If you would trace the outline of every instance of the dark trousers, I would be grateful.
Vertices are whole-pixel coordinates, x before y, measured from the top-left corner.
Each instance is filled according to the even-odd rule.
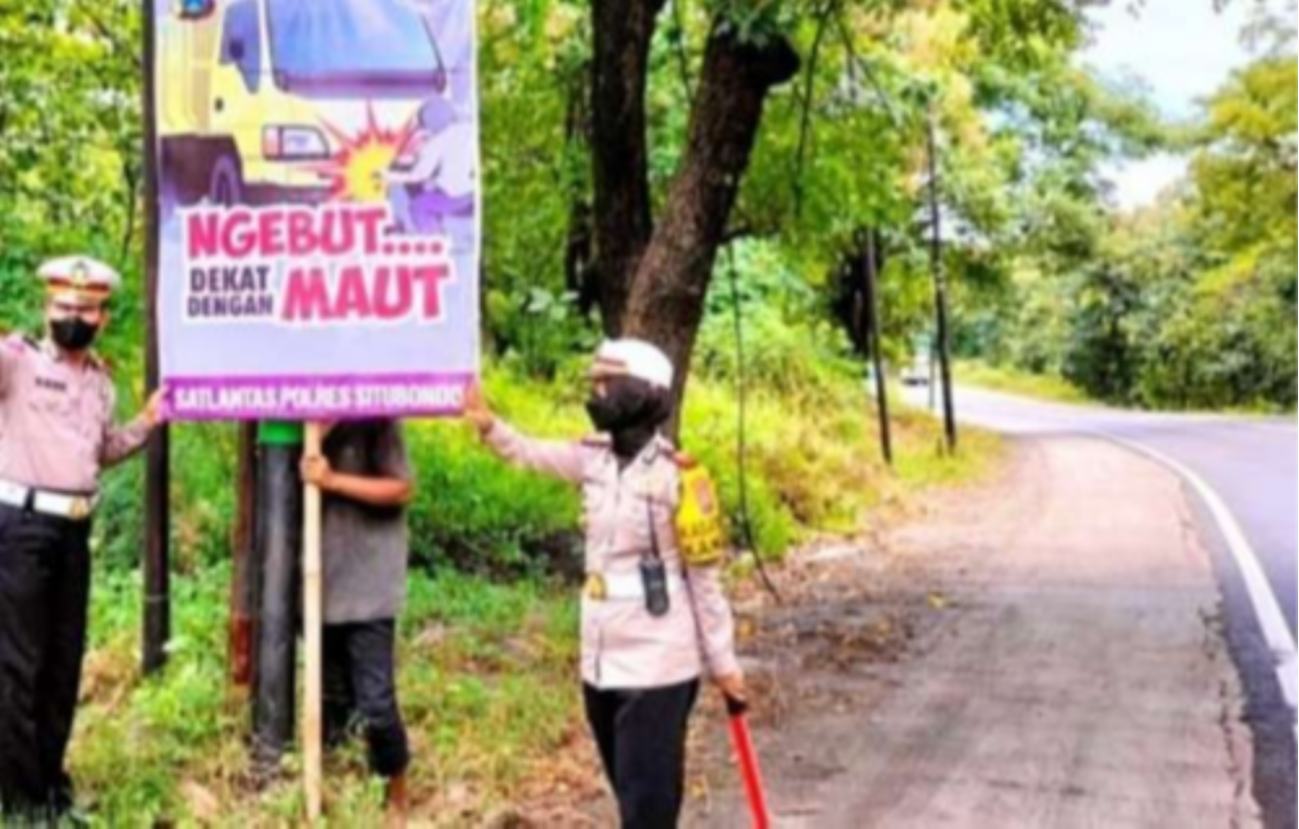
[[[323,632],[325,737],[327,745],[336,747],[346,740],[352,728],[358,727],[364,732],[368,745],[369,766],[374,773],[388,779],[405,773],[410,761],[408,738],[398,705],[395,681],[395,624],[393,620],[326,625]]]
[[[677,824],[683,801],[686,746],[688,722],[699,692],[699,680],[693,680],[682,684],[650,689],[626,690],[598,690],[589,685],[583,686],[586,712],[608,778],[616,794],[623,829],[673,829]]]
[[[73,522],[0,505],[0,805],[5,816],[40,816],[65,812],[72,807],[72,785],[63,766],[73,725],[85,648],[90,575],[89,522]]]

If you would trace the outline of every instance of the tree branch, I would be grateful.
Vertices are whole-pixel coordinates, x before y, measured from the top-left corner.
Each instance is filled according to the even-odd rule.
[[[85,15],[91,26],[100,37],[105,40],[116,53],[129,56],[137,71],[143,71],[144,67],[142,54],[121,38],[112,28],[108,26],[94,8],[93,3],[84,3],[77,3],[78,10]]]
[[[740,42],[714,28],[706,49],[700,85],[680,168],[672,184],[664,214],[639,265],[627,305],[626,333],[653,341],[665,349],[678,369],[674,392],[680,400],[713,269],[757,135],[766,98],[772,88],[791,79],[798,72],[799,58],[784,38],[772,38],[761,45]]]
[[[666,0],[593,0],[592,153],[593,162],[595,259],[592,274],[596,282],[604,327],[610,336],[619,333],[632,277],[653,230],[650,194],[645,106],[649,53],[658,15]]]
[[[817,27],[806,72],[807,76],[806,88],[803,96],[804,104],[800,127],[799,140],[796,153],[795,173],[792,181],[795,203],[795,217],[801,216],[804,190],[802,176],[808,139],[811,129],[811,115],[813,106],[815,78],[822,43],[832,17],[838,6],[838,0],[828,0],[817,15]]]
[[[690,83],[690,72],[686,38],[687,34],[681,12],[681,0],[671,0],[674,25],[676,36],[674,40],[674,50],[677,60],[681,85],[688,107],[693,108],[694,100],[694,92]]]

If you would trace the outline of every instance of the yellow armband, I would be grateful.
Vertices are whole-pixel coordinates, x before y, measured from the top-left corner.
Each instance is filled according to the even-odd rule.
[[[725,536],[721,508],[714,484],[707,470],[684,458],[679,460],[681,496],[675,520],[679,549],[684,564],[689,567],[706,567],[720,564],[724,556]]]

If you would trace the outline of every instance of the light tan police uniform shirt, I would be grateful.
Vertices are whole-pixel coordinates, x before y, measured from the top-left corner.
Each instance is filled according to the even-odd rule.
[[[672,445],[658,436],[622,471],[606,436],[576,442],[535,440],[497,419],[485,438],[488,446],[508,461],[582,486],[586,573],[603,575],[616,574],[638,578],[641,559],[651,548],[650,521],[654,524],[661,556],[668,571],[680,577],[681,589],[670,593],[670,612],[657,618],[648,613],[643,599],[599,599],[584,592],[582,600],[581,670],[583,681],[599,689],[639,689],[668,686],[695,679],[705,672],[714,677],[738,674],[732,611],[724,593],[719,566],[683,568],[676,537],[675,517],[680,498],[680,472]]]
[[[78,367],[62,358],[57,348],[49,341],[37,342],[13,334],[0,339],[0,479],[38,489],[88,495],[97,492],[100,471],[124,460],[144,446],[151,428],[142,416],[119,429],[112,422],[116,396],[112,381],[102,364],[93,359]]]

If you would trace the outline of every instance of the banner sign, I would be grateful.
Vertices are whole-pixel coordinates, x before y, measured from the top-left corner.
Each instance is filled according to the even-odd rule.
[[[459,412],[464,386],[478,373],[480,200],[473,2],[460,0],[155,0],[159,223],[158,305],[162,378],[169,416],[178,419],[329,419]]]

